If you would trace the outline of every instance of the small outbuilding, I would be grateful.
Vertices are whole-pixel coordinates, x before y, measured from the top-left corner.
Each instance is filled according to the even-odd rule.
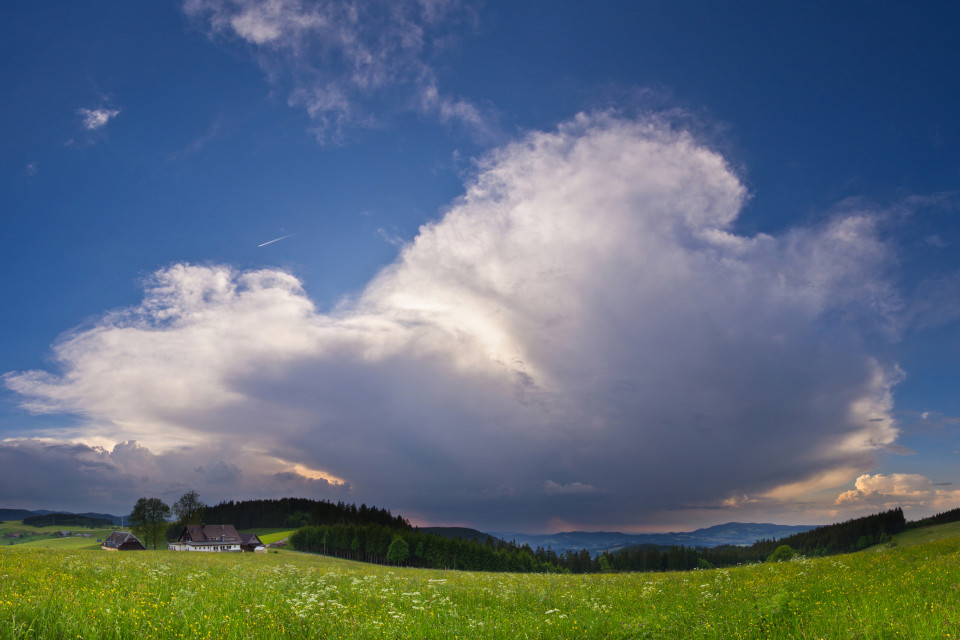
[[[145,550],[146,548],[136,536],[129,532],[118,532],[113,533],[103,541],[101,548],[108,551]]]
[[[256,551],[258,547],[264,549],[266,547],[256,534],[239,532],[239,534],[241,541],[241,550],[245,552],[251,552]]]

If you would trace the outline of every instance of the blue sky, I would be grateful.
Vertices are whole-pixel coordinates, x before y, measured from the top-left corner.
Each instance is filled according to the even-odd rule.
[[[717,3],[703,2],[506,3],[189,0],[183,3],[6,3],[0,10],[3,252],[0,441],[0,506],[124,512],[142,494],[174,499],[192,487],[207,501],[294,495],[379,504],[423,523],[469,525],[490,530],[681,529],[727,521],[827,522],[902,504],[911,518],[959,506],[960,268],[960,89],[959,9],[952,3]]]

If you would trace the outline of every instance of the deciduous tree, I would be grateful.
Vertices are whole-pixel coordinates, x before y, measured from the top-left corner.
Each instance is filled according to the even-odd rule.
[[[150,498],[142,497],[136,503],[130,517],[131,527],[136,535],[146,542],[152,542],[153,550],[157,549],[157,539],[164,534],[171,511],[169,506],[158,498]]]
[[[192,524],[202,524],[204,512],[208,506],[200,500],[198,492],[191,489],[181,496],[173,505],[173,511],[177,518],[178,523],[183,525]]]
[[[405,540],[399,536],[395,536],[388,548],[386,558],[388,562],[399,565],[405,563],[409,556],[409,547]]]

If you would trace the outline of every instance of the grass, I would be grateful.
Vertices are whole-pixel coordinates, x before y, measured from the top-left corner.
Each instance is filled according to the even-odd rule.
[[[960,540],[955,538],[843,556],[686,573],[563,576],[450,572],[381,567],[298,553],[261,554],[71,551],[17,546],[0,548],[0,638],[386,638],[928,638],[955,638],[960,627],[957,591],[960,587]]]
[[[28,525],[24,525],[21,521],[4,521],[0,523],[0,535],[10,532],[33,531],[42,531],[48,528],[44,527],[36,527]]]
[[[894,537],[894,540],[898,546],[910,546],[951,538],[960,538],[960,522],[955,522],[944,524],[908,530]]]
[[[100,549],[100,544],[95,541],[99,538],[105,540],[113,531],[121,529],[117,527],[109,529],[89,529],[75,526],[69,527],[58,526],[36,527],[24,524],[20,521],[8,521],[0,523],[0,545],[4,546],[19,545],[26,547],[34,547],[58,549]],[[295,530],[285,528],[257,528],[245,530],[247,532],[256,533],[266,545],[283,539],[293,534]],[[72,536],[62,538],[57,535],[60,530],[68,530],[74,532],[92,534],[91,538],[87,538]],[[31,533],[35,534],[21,538],[7,538],[2,535],[11,532]]]
[[[69,549],[88,548],[100,548],[96,542],[97,538],[106,539],[116,528],[88,528],[77,526],[54,526],[38,527],[30,525],[25,525],[20,521],[8,521],[0,523],[0,546],[21,545],[50,548],[65,548]],[[62,538],[57,535],[62,530],[78,533],[91,534],[91,538],[86,538],[70,536]],[[8,538],[3,535],[17,532],[34,534],[19,538]]]
[[[13,545],[25,548],[68,549],[80,549],[97,550],[101,549],[101,543],[97,543],[97,539],[104,539],[109,536],[112,530],[104,530],[102,531],[93,531],[93,536],[89,538],[73,536],[61,538],[46,538],[23,543],[19,545]]]
[[[288,537],[293,534],[296,530],[287,528],[255,528],[253,529],[245,529],[244,532],[249,533],[255,533],[265,545]]]
[[[79,531],[91,531],[95,529],[74,525],[55,525],[40,527],[25,524],[21,521],[4,521],[0,523],[0,535],[9,532],[16,532],[31,531],[41,533],[48,532],[54,532],[62,530]]]

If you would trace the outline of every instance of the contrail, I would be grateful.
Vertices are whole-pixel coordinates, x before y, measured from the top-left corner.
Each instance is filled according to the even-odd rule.
[[[258,248],[286,239],[298,234],[294,233],[295,234],[291,234],[276,238],[258,245]]]

